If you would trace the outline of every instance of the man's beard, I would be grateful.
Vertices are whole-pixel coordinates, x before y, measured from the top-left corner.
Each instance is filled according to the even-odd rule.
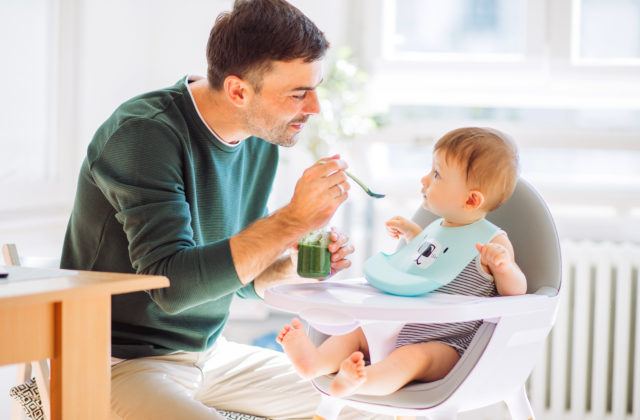
[[[257,136],[268,142],[278,146],[287,147],[292,147],[297,143],[299,135],[301,131],[296,130],[289,134],[290,124],[305,124],[309,117],[305,117],[291,121],[287,123],[273,127],[264,127],[269,123],[265,121],[261,121],[261,124],[258,124],[254,121],[247,121],[247,126],[252,134]]]
[[[270,126],[269,115],[260,109],[254,109],[250,116],[245,116],[245,124],[251,135],[259,137],[268,142],[278,146],[287,147],[292,147],[297,143],[299,135],[301,131],[295,130],[292,134],[288,133],[291,124],[305,124],[309,118],[309,116],[300,117],[283,124],[275,126]]]

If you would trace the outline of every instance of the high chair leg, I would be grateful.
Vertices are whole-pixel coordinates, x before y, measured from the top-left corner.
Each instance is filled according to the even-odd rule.
[[[535,419],[533,411],[529,402],[525,387],[523,386],[511,396],[504,400],[511,414],[513,420],[533,420]]]
[[[321,402],[317,409],[314,415],[313,420],[337,420],[339,414],[346,403],[342,400],[323,395]]]

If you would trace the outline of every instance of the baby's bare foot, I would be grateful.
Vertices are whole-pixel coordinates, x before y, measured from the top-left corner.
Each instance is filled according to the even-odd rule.
[[[291,320],[291,326],[285,325],[277,336],[276,341],[281,344],[286,355],[288,356],[298,373],[305,378],[313,378],[317,376],[316,358],[317,350],[313,343],[306,334],[303,324],[297,317]]]
[[[330,386],[330,393],[337,397],[341,397],[354,394],[357,390],[366,380],[364,357],[362,352],[356,351],[348,358],[341,363],[339,371]]]

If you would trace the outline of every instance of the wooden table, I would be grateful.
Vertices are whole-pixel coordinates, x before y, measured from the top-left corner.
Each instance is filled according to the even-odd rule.
[[[59,270],[19,267],[5,267],[9,273],[8,279],[0,279],[0,365],[11,364],[49,358],[51,362],[51,420],[98,420],[110,418],[111,300],[111,295],[169,286],[167,277],[159,276],[98,272]]]

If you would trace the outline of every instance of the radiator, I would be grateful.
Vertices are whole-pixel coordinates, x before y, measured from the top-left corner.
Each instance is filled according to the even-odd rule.
[[[537,418],[543,420],[588,419],[640,419],[640,356],[640,323],[638,319],[638,271],[640,264],[640,245],[568,241],[561,244],[563,256],[563,282],[561,290],[561,301],[556,322],[547,340],[545,350],[536,365],[528,383],[529,396]]]

